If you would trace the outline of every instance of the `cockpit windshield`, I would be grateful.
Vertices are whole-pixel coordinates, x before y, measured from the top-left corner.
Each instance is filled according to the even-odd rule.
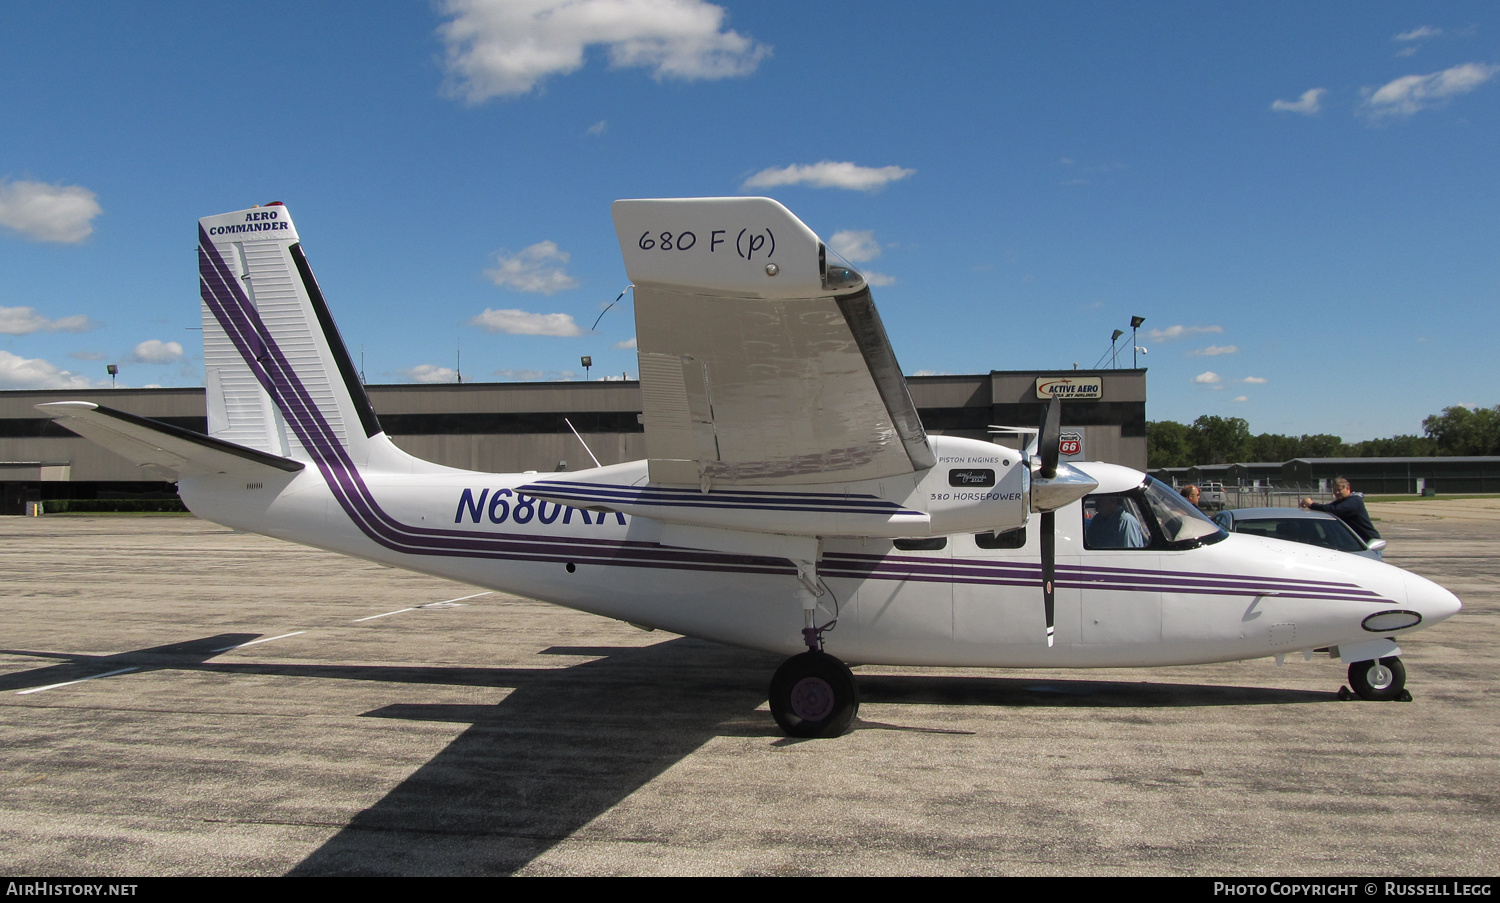
[[[1206,543],[1217,542],[1228,534],[1206,515],[1176,492],[1155,478],[1148,477],[1142,488],[1148,505],[1169,544],[1185,543],[1195,540]]]

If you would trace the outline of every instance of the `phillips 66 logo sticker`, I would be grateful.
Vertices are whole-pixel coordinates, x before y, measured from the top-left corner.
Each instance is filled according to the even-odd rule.
[[[1060,456],[1073,457],[1081,455],[1083,451],[1083,437],[1080,432],[1068,431],[1060,434],[1059,450]]]

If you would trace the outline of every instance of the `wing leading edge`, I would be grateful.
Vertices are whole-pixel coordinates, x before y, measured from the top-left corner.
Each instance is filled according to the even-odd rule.
[[[781,204],[763,197],[616,201],[612,210],[629,278],[635,285],[637,339],[651,483],[709,488],[715,485],[802,485],[877,479],[923,470],[937,463],[863,277],[845,265],[831,260],[818,237]]]

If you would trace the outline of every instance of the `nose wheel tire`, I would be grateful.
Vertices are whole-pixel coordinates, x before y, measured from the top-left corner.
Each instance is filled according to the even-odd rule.
[[[1351,663],[1348,672],[1350,686],[1361,699],[1372,701],[1389,701],[1397,699],[1404,689],[1406,678],[1404,665],[1398,657],[1392,657]]]
[[[769,695],[770,708],[778,725],[790,736],[806,738],[825,738],[839,736],[847,730],[858,710],[859,704],[857,684],[851,671],[840,659],[826,653],[809,651],[789,659],[780,666],[771,680]]]

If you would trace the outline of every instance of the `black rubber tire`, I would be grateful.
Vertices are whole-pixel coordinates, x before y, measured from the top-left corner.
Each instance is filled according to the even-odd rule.
[[[1360,698],[1369,701],[1393,701],[1402,693],[1406,680],[1405,666],[1397,656],[1381,659],[1351,663],[1348,672],[1350,686]]]
[[[771,680],[769,695],[770,708],[777,723],[790,736],[804,738],[830,738],[844,734],[860,708],[857,684],[851,671],[840,659],[826,653],[809,651],[789,659],[780,666]]]

